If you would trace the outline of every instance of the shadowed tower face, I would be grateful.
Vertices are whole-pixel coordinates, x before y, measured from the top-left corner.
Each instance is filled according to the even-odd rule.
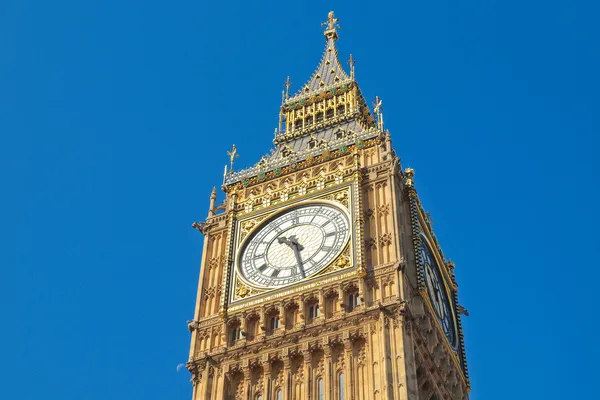
[[[207,221],[192,225],[205,235],[195,315],[188,325],[192,335],[188,369],[192,372],[193,399],[288,400],[467,399],[469,390],[460,315],[466,311],[458,303],[454,264],[447,261],[433,232],[429,215],[424,211],[416,192],[413,169],[403,170],[383,121],[383,104],[377,96],[370,109],[355,80],[354,59],[350,56],[348,72],[343,69],[336,46],[338,21],[332,11],[324,24],[325,50],[317,68],[305,84],[292,93],[290,78],[285,81],[273,150],[252,167],[238,171],[233,168],[238,155],[235,145],[229,153],[230,161],[222,185],[226,200],[218,206],[216,189],[211,195]]]

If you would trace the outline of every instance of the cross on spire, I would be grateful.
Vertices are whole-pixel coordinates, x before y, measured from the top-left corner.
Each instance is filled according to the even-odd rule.
[[[320,26],[326,26],[326,30],[325,30],[324,34],[328,39],[330,38],[334,38],[332,39],[337,40],[338,36],[337,35],[336,28],[341,29],[341,27],[338,23],[337,24],[338,20],[334,15],[334,11],[329,11],[327,21],[323,22]]]

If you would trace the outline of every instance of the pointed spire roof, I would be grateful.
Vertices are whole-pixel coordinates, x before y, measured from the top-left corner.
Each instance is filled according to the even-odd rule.
[[[338,19],[334,17],[334,12],[330,11],[328,15],[328,20],[321,25],[327,26],[324,35],[326,38],[326,46],[321,61],[313,74],[306,84],[304,84],[296,94],[286,99],[286,103],[292,102],[303,98],[308,97],[329,89],[346,84],[355,80],[345,72],[338,58],[338,52],[335,43],[338,38],[337,29],[335,29],[340,27],[337,23]]]

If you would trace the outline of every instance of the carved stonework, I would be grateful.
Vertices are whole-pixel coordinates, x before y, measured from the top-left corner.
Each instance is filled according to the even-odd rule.
[[[196,399],[279,400],[279,390],[284,400],[319,399],[321,388],[325,399],[345,398],[355,400],[391,399],[428,400],[434,395],[440,400],[468,400],[469,387],[460,316],[469,314],[458,301],[455,266],[445,258],[433,231],[431,217],[425,212],[418,197],[412,169],[403,170],[383,124],[382,103],[377,98],[374,116],[354,79],[354,69],[349,76],[339,62],[336,47],[337,19],[330,13],[325,31],[326,48],[318,68],[307,83],[296,94],[289,92],[291,81],[287,80],[280,110],[280,122],[275,132],[274,149],[249,169],[226,172],[222,188],[226,198],[216,207],[217,192],[213,189],[207,220],[193,225],[205,235],[196,308],[187,325],[192,337],[190,360],[186,365],[191,375]],[[424,258],[420,251],[421,238],[431,243],[455,318],[456,347],[451,346],[426,292]],[[302,229],[289,231],[308,222],[308,215],[300,213],[291,216],[292,225],[280,226],[274,223],[268,227],[277,234],[260,236],[258,230],[299,205],[327,204],[343,211],[343,242],[318,215],[329,215],[326,207],[314,208],[315,232],[300,239]],[[242,271],[237,263],[253,249],[251,260],[258,260],[252,270]],[[321,265],[314,254],[331,251]],[[230,153],[230,162],[237,156],[235,146]]]
[[[243,299],[247,297],[255,295],[264,292],[250,286],[244,284],[241,280],[237,279],[235,281],[235,290],[234,294],[236,299]]]

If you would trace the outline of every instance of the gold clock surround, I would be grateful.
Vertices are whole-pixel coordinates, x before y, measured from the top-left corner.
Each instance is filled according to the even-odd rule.
[[[236,226],[239,234],[234,237],[235,247],[234,265],[232,269],[233,281],[231,297],[231,303],[272,291],[288,290],[296,285],[300,285],[323,276],[343,270],[352,270],[354,265],[354,248],[353,241],[356,234],[350,229],[349,239],[342,251],[332,262],[322,268],[315,274],[280,288],[270,290],[247,281],[239,271],[239,259],[248,239],[263,226],[266,221],[297,207],[313,204],[328,204],[333,206],[346,214],[351,226],[355,226],[353,217],[351,213],[352,201],[352,184],[346,184],[341,187],[335,187],[320,193],[311,193],[262,209],[260,214],[252,214],[238,220]],[[243,229],[244,225],[250,229]]]

